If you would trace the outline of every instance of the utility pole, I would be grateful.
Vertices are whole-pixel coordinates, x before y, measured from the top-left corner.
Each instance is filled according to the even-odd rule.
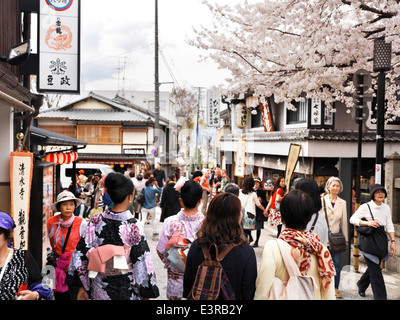
[[[158,134],[159,130],[159,89],[160,85],[159,80],[159,52],[158,29],[158,0],[155,0],[155,110],[154,115],[155,113],[154,119],[155,117],[154,132],[154,141],[153,139],[155,149],[157,150],[157,153],[159,153],[159,147],[160,143],[159,138],[156,134]],[[154,169],[156,164],[155,163],[156,155],[154,155]]]

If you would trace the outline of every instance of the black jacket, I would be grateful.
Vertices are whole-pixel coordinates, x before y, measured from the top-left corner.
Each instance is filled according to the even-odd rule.
[[[160,222],[164,222],[164,220],[170,216],[177,214],[181,209],[179,199],[179,194],[175,189],[175,183],[168,183],[164,188],[162,194],[160,206],[162,210],[161,216],[160,218]]]

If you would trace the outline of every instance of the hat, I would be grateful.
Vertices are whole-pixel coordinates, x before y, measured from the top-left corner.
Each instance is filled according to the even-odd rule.
[[[385,197],[387,197],[387,192],[384,187],[378,184],[375,184],[370,187],[371,200],[374,200],[374,193],[379,190],[383,190],[385,194]]]
[[[257,177],[256,176],[253,180],[255,181],[253,182],[259,182],[261,185],[261,180]]]
[[[80,169],[82,170],[79,170],[79,173],[84,174],[84,170]]]
[[[0,228],[2,228],[8,230],[12,230],[16,227],[15,226],[14,222],[10,215],[6,214],[8,213],[0,212]]]
[[[68,191],[62,191],[57,197],[57,201],[51,205],[51,209],[54,211],[57,211],[57,205],[58,203],[70,200],[74,200],[76,205],[77,206],[81,204],[82,202],[82,200],[75,197],[75,196],[72,192]]]

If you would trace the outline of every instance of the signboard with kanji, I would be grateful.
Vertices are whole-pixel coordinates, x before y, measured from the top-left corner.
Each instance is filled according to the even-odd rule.
[[[219,126],[220,114],[220,97],[217,95],[212,92],[214,91],[209,91],[208,95],[207,108],[207,123],[208,127],[217,127]]]
[[[38,32],[39,70],[37,86],[39,92],[78,94],[80,93],[80,0],[40,0],[39,13]]]

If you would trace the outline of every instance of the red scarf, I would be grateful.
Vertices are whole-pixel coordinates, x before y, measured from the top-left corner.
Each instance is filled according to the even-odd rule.
[[[317,235],[308,231],[304,232],[288,228],[282,231],[279,238],[290,244],[292,247],[291,254],[299,268],[302,275],[307,275],[307,273],[310,268],[311,258],[310,254],[316,255],[318,262],[318,273],[321,279],[322,285],[326,291],[336,274],[335,268],[330,254],[328,249],[322,245]]]

